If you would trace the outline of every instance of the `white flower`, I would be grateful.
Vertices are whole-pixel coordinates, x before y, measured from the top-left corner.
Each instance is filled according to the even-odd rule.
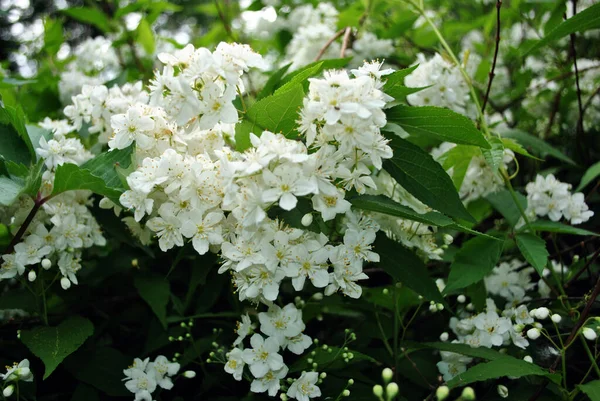
[[[266,373],[263,377],[254,379],[251,385],[251,391],[255,393],[262,393],[267,391],[269,396],[274,397],[280,389],[280,381],[285,378],[288,372],[288,368],[286,366],[276,371],[270,371]]]
[[[111,148],[118,149],[123,149],[127,147],[135,140],[146,136],[142,134],[154,128],[154,121],[150,117],[143,115],[143,111],[138,107],[130,107],[125,114],[119,114],[111,116],[111,126],[114,131],[114,135],[108,143]]]
[[[131,376],[129,376],[129,380],[125,383],[126,388],[131,392],[135,394],[135,401],[153,401],[151,393],[155,391],[157,384],[153,374],[151,373],[147,373],[141,370],[136,369],[131,372]]]
[[[303,289],[306,278],[308,277],[314,286],[318,288],[326,287],[329,283],[329,276],[326,263],[329,256],[327,249],[322,248],[311,251],[303,243],[294,248],[294,262],[291,263],[287,273],[288,277],[292,277],[292,283],[297,292]]]
[[[303,372],[301,376],[295,381],[291,385],[286,393],[289,397],[297,399],[299,401],[308,401],[312,398],[321,397],[321,392],[318,386],[316,385],[318,380],[318,372]]]
[[[251,332],[254,328],[254,325],[252,323],[248,314],[246,314],[241,316],[241,322],[238,321],[236,330],[235,330],[238,336],[234,342],[232,346],[236,346],[242,343],[242,342]]]
[[[33,381],[33,375],[29,367],[30,364],[28,359],[24,359],[17,364],[16,362],[11,366],[7,366],[7,373],[0,375],[5,382],[18,381],[24,381],[29,382]]]
[[[224,241],[221,232],[222,229],[220,223],[225,216],[220,212],[211,212],[203,216],[202,212],[198,210],[192,210],[181,217],[182,223],[181,228],[181,232],[184,237],[192,238],[192,243],[194,248],[200,255],[204,255],[209,249],[209,245],[215,245],[220,244]]]
[[[276,338],[272,337],[268,337],[266,340],[259,334],[255,334],[251,337],[250,341],[252,348],[244,350],[242,356],[244,362],[249,365],[250,371],[256,378],[260,378],[266,375],[269,370],[276,371],[284,367],[283,358],[278,353],[280,346]]]
[[[173,386],[173,383],[171,377],[178,373],[180,368],[180,364],[175,362],[170,362],[164,355],[160,355],[152,362],[148,364],[147,371],[154,373],[154,378],[159,386],[164,389],[170,390]]]
[[[224,368],[225,371],[233,375],[234,379],[239,381],[242,379],[243,369],[245,365],[243,358],[243,351],[238,348],[233,348],[228,354],[228,360]]]
[[[295,208],[297,203],[297,196],[303,196],[311,193],[315,193],[317,189],[315,182],[308,179],[302,176],[302,170],[298,167],[287,164],[283,164],[278,167],[272,172],[269,170],[263,170],[263,176],[266,185],[270,187],[263,192],[263,200],[270,203],[279,200],[279,206],[285,210],[291,210]]]
[[[3,261],[0,271],[0,279],[7,279],[15,277],[17,274],[21,275],[25,272],[25,267],[21,260],[17,259],[15,254],[6,254],[1,256]]]
[[[320,212],[324,221],[332,220],[338,214],[343,214],[350,210],[351,203],[344,199],[344,192],[338,189],[334,194],[327,195],[329,194],[320,193],[312,197],[312,201],[313,207],[316,211]]]
[[[174,204],[166,203],[159,208],[159,216],[149,220],[146,225],[149,229],[157,233],[159,240],[160,249],[165,252],[175,246],[183,246],[183,240],[180,228],[181,228],[181,220],[174,215]]]
[[[304,322],[302,320],[302,312],[291,303],[282,308],[276,305],[271,306],[268,312],[262,312],[257,315],[261,324],[260,328],[261,332],[271,337],[275,337],[278,341],[279,345],[283,347],[287,344],[287,339],[299,335],[305,328]]]
[[[596,331],[588,327],[584,327],[586,328],[583,328],[582,333],[585,338],[590,341],[594,341],[597,337],[597,335]]]

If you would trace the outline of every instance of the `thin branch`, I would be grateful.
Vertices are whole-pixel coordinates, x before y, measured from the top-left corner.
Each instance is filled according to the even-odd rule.
[[[590,96],[587,100],[585,104],[583,106],[583,113],[585,113],[587,109],[591,104],[593,100],[593,98],[599,94],[600,94],[600,86],[595,89],[595,90]],[[583,124],[583,121],[582,122]]]
[[[485,113],[485,110],[491,90],[493,80],[495,76],[495,71],[499,50],[499,45],[501,37],[500,34],[501,29],[500,20],[502,0],[497,0],[496,4],[497,16],[497,22],[495,42],[495,47],[493,61],[491,69],[489,76],[488,83],[482,106],[482,113]]]
[[[346,27],[345,30],[342,46],[340,53],[340,58],[344,58],[345,57],[345,53],[348,47],[351,34],[352,30],[351,27]]]
[[[555,95],[553,100],[548,123],[544,132],[544,137],[542,138],[546,138],[548,137],[550,133],[560,107],[561,94],[563,90],[562,91],[562,87]]]
[[[20,242],[27,229],[33,220],[35,216],[43,204],[50,199],[50,196],[43,199],[39,193],[34,201],[34,205],[24,221],[16,234],[12,239],[10,243],[4,252],[4,254],[10,254],[14,251],[14,247]]]
[[[587,262],[578,272],[578,273],[569,280],[564,286],[566,288],[574,281],[578,279],[579,277],[583,272],[583,271],[587,270],[590,265],[600,256],[600,247]]]
[[[331,44],[343,34],[344,34],[345,30],[346,29],[342,29],[335,33],[335,35],[331,38],[329,39],[321,49],[318,54],[314,61],[319,61]]]
[[[215,6],[216,7],[219,18],[220,19],[227,34],[231,39],[235,41],[235,38],[231,29],[231,27],[219,4],[219,0],[214,0]]]

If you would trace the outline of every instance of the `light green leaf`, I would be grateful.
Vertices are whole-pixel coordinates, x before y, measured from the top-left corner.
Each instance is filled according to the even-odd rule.
[[[578,385],[578,388],[585,394],[589,397],[591,401],[600,401],[600,380],[596,380],[592,381],[582,385]]]
[[[414,71],[419,65],[416,65],[411,67],[396,71],[391,74],[384,77],[385,83],[383,88],[383,92],[392,97],[398,101],[403,101],[408,94],[414,93],[426,88],[426,87],[411,88],[404,85],[404,81],[405,77]]]
[[[428,225],[443,227],[451,225],[455,222],[445,215],[435,212],[430,212],[423,214],[419,214],[412,209],[401,204],[383,195],[360,195],[349,200],[353,206],[363,210],[382,213],[415,221],[424,223]]]
[[[106,15],[101,11],[95,8],[87,7],[78,7],[76,8],[70,8],[62,10],[64,14],[80,22],[92,25],[98,28],[104,32],[108,32],[111,31],[110,21]]]
[[[39,327],[29,330],[22,330],[20,338],[23,343],[29,348],[31,352],[42,360],[45,366],[44,380],[50,375],[66,357],[78,349],[94,331],[94,327],[89,320],[78,316],[74,316],[67,319],[55,327]]]
[[[522,146],[530,149],[531,152],[541,157],[548,155],[576,166],[576,163],[570,158],[558,150],[551,146],[545,141],[537,137],[522,131],[514,129],[502,132],[502,136],[516,140]]]
[[[304,73],[307,71],[311,71],[314,77],[315,76],[321,73],[325,70],[334,69],[339,69],[345,67],[352,58],[348,57],[349,58],[335,59],[330,59],[313,62],[297,70],[288,73],[281,81],[281,86],[282,86],[295,79],[296,79],[296,76],[302,74],[305,80],[308,76]],[[312,68],[317,65],[319,65],[319,69],[314,69]],[[302,80],[296,80],[296,82],[300,82]]]
[[[147,54],[151,55],[154,54],[155,48],[155,41],[154,34],[150,25],[146,19],[142,19],[139,24],[137,28],[137,40],[143,47]]]
[[[497,265],[503,249],[503,242],[484,237],[477,237],[465,242],[456,254],[453,262],[450,267],[450,272],[444,294],[447,294],[453,291],[464,288],[481,280]]]
[[[481,151],[489,167],[496,173],[503,164],[504,146],[502,142],[498,137],[492,137],[488,139],[488,140],[491,145],[491,149],[482,149]]]
[[[257,96],[256,100],[260,100],[274,92],[274,90],[280,82],[282,78],[287,71],[291,65],[291,63],[288,63],[273,73],[271,75]]]
[[[543,271],[546,266],[548,260],[549,254],[547,250],[545,241],[537,236],[529,233],[518,233],[515,237],[515,241],[519,249],[526,260],[528,262],[534,267],[540,276],[542,276]]]
[[[27,165],[35,158],[35,152],[32,144],[25,127],[25,117],[21,108],[5,107],[0,107],[0,159],[8,160]]]
[[[576,32],[584,32],[588,30],[596,29],[600,29],[600,3],[597,3],[580,12],[572,17],[564,21],[546,35],[523,54],[526,55],[554,41]]]
[[[388,238],[384,235],[379,235],[374,246],[380,257],[380,267],[393,278],[424,297],[425,299],[441,303],[447,306],[447,304],[432,278],[428,275],[427,268],[424,263],[416,254],[399,243]]]
[[[544,376],[557,383],[560,381],[560,376],[556,374],[552,374],[540,367],[532,363],[522,360],[506,356],[484,363],[478,364],[470,368],[465,373],[460,373],[451,380],[447,382],[448,387],[453,388],[467,385],[471,383],[509,376],[513,378],[519,378],[525,376]]]
[[[600,235],[591,231],[571,226],[558,222],[551,221],[547,220],[537,220],[530,223],[529,227],[533,230],[547,232],[553,232],[557,233],[566,234],[586,236],[596,236]],[[521,231],[527,230],[528,226],[524,226]]]
[[[486,198],[492,205],[506,220],[513,228],[521,218],[521,214],[519,209],[516,205],[509,191],[507,190],[503,190],[488,195]],[[527,198],[520,193],[516,193],[517,198],[524,211],[527,207]]]
[[[448,109],[429,106],[419,107],[414,107],[402,105],[398,105],[386,110],[387,120],[402,127],[408,133],[417,137],[421,135],[432,138],[453,143],[478,146],[484,148],[490,148],[490,144],[486,140],[481,132],[475,128],[472,121],[466,117]]]
[[[134,280],[134,284],[142,298],[148,304],[163,326],[166,330],[167,325],[166,314],[166,310],[170,295],[170,289],[169,282],[161,276],[136,276]]]
[[[44,24],[44,49],[51,55],[55,55],[64,41],[63,32],[63,26],[61,21],[49,18],[47,18]]]
[[[468,213],[460,199],[452,181],[444,169],[426,152],[417,146],[401,138],[394,136],[389,143],[394,153],[392,158],[384,162],[384,168],[398,183],[418,199],[429,206],[445,214],[474,222],[472,216]]]
[[[580,182],[576,190],[578,192],[580,191],[585,187],[592,181],[597,178],[600,174],[600,162],[597,162],[587,169],[583,176],[582,177]]]
[[[53,136],[52,132],[50,130],[42,128],[36,125],[27,124],[26,129],[31,142],[34,149],[39,147],[39,143],[42,136],[46,141],[50,140]]]
[[[304,93],[302,85],[297,83],[293,85],[287,90],[261,99],[248,109],[242,122],[236,126],[236,146],[238,150],[243,151],[251,146],[250,137],[250,132],[259,135],[265,130],[276,133],[280,133],[289,138],[293,138],[297,137],[296,124],[298,117],[298,111],[302,104]]]
[[[439,160],[442,164],[443,168],[447,171],[453,168],[452,177],[451,177],[456,189],[459,190],[462,185],[467,171],[473,157],[481,156],[480,148],[464,145],[457,145],[442,155],[441,159]]]
[[[304,85],[310,77],[317,75],[322,69],[324,61],[320,61],[315,64],[314,63],[297,71],[295,71],[293,77],[288,80],[282,85],[276,89],[275,94],[287,91],[291,88],[296,84],[302,84],[305,91],[308,87],[308,84]]]
[[[505,148],[511,150],[515,153],[534,159],[540,161],[544,161],[544,160],[534,156],[531,154],[529,152],[513,139],[509,138],[502,138],[501,141]]]
[[[12,179],[4,176],[0,176],[0,205],[4,206],[8,206],[15,202],[24,188],[23,184]]]

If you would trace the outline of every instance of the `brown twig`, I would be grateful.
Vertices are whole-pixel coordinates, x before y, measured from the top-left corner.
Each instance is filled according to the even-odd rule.
[[[596,299],[600,294],[600,278],[599,278],[579,318],[568,337],[564,344],[565,349],[574,341],[578,334],[579,330],[583,325],[587,318]],[[533,401],[537,400],[542,393],[545,388],[548,384],[548,380],[546,379],[533,396],[528,401]],[[556,359],[549,369],[551,373],[554,372],[560,363],[563,355],[558,355]]]
[[[587,109],[591,104],[593,100],[593,98],[599,94],[600,94],[600,86],[595,89],[595,90],[590,96],[587,100],[585,104],[583,106],[583,113],[585,113]]]
[[[495,76],[495,70],[498,56],[500,39],[501,39],[500,32],[501,28],[500,24],[500,20],[502,0],[497,0],[496,4],[497,16],[497,22],[495,42],[495,47],[493,61],[491,69],[489,76],[488,83],[483,102],[481,111],[484,113],[490,94],[493,80]]]
[[[333,42],[341,36],[345,31],[345,29],[342,29],[337,32],[336,32],[332,38],[330,38],[320,50],[314,61],[319,61],[325,52]]]
[[[343,41],[340,53],[340,58],[344,58],[345,57],[345,53],[348,47],[349,42],[352,30],[351,27],[346,27],[345,30]]]
[[[555,94],[552,104],[552,107],[550,113],[548,124],[546,127],[544,134],[544,138],[548,137],[550,133],[560,106],[560,102],[561,98],[562,88]]]
[[[574,68],[575,74],[575,78],[577,93],[577,101],[578,105],[579,117],[577,121],[576,134],[577,139],[576,141],[583,157],[584,161],[587,161],[587,152],[585,147],[583,143],[584,132],[583,123],[584,112],[579,78],[579,74],[577,62],[577,56],[575,44],[575,40],[576,38],[575,33],[570,33],[570,50]],[[577,0],[572,0],[573,16],[577,15],[576,14],[576,10]]]
[[[4,254],[10,254],[14,251],[14,247],[20,242],[27,229],[33,220],[35,216],[43,204],[51,198],[50,196],[43,198],[39,192],[34,202],[34,205],[24,221],[18,231],[12,239],[7,248],[5,249]]]

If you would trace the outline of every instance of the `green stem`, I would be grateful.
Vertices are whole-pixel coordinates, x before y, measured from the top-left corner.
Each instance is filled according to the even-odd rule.
[[[396,283],[393,289],[394,311],[394,344],[393,342],[394,371],[395,381],[398,381],[398,346],[399,326],[398,328],[399,323],[398,310],[397,288]],[[404,329],[403,335],[405,331]]]
[[[600,378],[600,369],[597,364],[594,356],[593,356],[588,344],[584,338],[580,336],[580,339],[588,357],[598,377]]]
[[[525,212],[516,195],[516,193],[513,187],[507,172],[505,168],[501,168],[500,173],[504,181],[505,185],[509,192],[522,217],[524,220],[528,228],[531,233],[535,234],[535,231],[531,229],[530,222]]]
[[[380,331],[382,340],[383,340],[384,344],[390,355],[390,356],[394,356],[395,355],[393,350],[389,343],[387,338],[386,337],[385,332],[381,324],[378,313],[375,310],[375,315],[377,324]]]

